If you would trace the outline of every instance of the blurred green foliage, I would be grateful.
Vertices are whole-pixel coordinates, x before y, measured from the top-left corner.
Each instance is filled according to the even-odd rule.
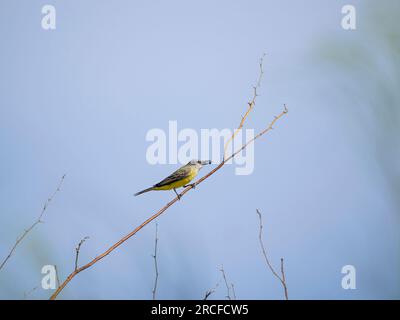
[[[400,77],[400,29],[398,25],[400,18],[400,1],[387,1],[365,1],[362,7],[357,7],[357,29],[352,31],[341,31],[334,37],[329,37],[321,43],[318,49],[318,58],[323,67],[334,69],[343,80],[342,87],[348,95],[348,105],[349,109],[344,111],[356,118],[365,131],[366,140],[369,148],[376,158],[389,188],[397,212],[400,213]]]

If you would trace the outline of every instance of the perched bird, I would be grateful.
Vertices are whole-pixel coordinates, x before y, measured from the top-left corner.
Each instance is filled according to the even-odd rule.
[[[197,160],[191,160],[191,161],[174,172],[166,178],[158,183],[149,188],[143,190],[133,195],[136,196],[154,190],[173,190],[179,199],[181,199],[175,188],[190,186],[189,182],[193,180],[197,175],[199,171],[204,165],[211,164],[210,160],[205,161]]]

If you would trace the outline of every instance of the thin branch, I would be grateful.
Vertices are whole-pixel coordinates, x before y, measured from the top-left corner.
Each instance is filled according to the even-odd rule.
[[[58,270],[57,265],[54,265],[56,275],[57,287],[57,289],[60,285],[59,273]]]
[[[176,203],[188,192],[195,187],[211,176],[223,167],[225,163],[236,156],[240,152],[245,149],[248,145],[266,133],[272,130],[274,124],[285,115],[288,111],[285,105],[283,110],[278,116],[274,117],[274,119],[269,125],[269,126],[258,134],[252,139],[247,142],[240,148],[236,152],[232,153],[229,157],[223,159],[219,165],[194,183],[190,185],[182,191],[179,195],[179,200],[178,196],[169,202],[167,204],[137,227],[118,241],[112,245],[105,251],[96,257],[86,264],[71,273],[64,281],[61,285],[53,294],[49,299],[56,299],[59,294],[68,283],[79,273],[89,268],[96,263],[108,255],[125,242],[133,236],[144,227],[157,218],[162,214],[170,207]],[[242,122],[247,118],[249,112],[246,112],[245,116],[243,117]]]
[[[38,286],[37,286],[33,288],[27,292],[24,292],[23,294],[23,298],[25,301],[28,297],[29,296],[40,287]]]
[[[284,289],[284,292],[286,300],[288,300],[288,293],[285,276],[284,269],[283,258],[281,258],[281,275],[278,274],[275,270],[270,262],[264,245],[263,238],[263,224],[261,212],[257,209],[256,209],[259,219],[259,240],[263,255],[267,265],[271,271],[274,276],[280,281]]]
[[[61,178],[61,179],[56,189],[53,193],[47,200],[44,205],[39,216],[38,217],[30,227],[25,230],[24,231],[16,240],[16,241],[7,255],[0,265],[0,270],[1,270],[11,257],[14,252],[17,248],[18,246],[29,233],[39,224],[43,222],[43,220],[42,219],[50,203],[56,195],[60,190],[63,182],[66,175],[64,174]]]
[[[234,285],[232,282],[231,285],[232,291],[233,299],[236,300],[236,294],[235,290]]]
[[[282,282],[284,289],[285,297],[287,301],[288,299],[288,289],[287,289],[285,273],[284,268],[284,260],[285,259],[281,258],[281,268]]]
[[[153,286],[152,295],[154,301],[156,299],[156,295],[158,280],[159,275],[158,270],[157,258],[158,242],[158,224],[156,223],[155,242],[154,252],[153,259],[154,259],[155,275],[154,288]]]
[[[264,74],[263,65],[264,58],[266,54],[264,53],[262,57],[260,58],[259,67],[259,75],[256,84],[253,88],[253,96],[250,102],[248,102],[248,107],[246,111],[244,116],[242,116],[241,120],[238,127],[234,132],[230,138],[229,138],[224,147],[224,153],[223,160],[228,161],[224,159],[228,158],[227,157],[226,152],[229,145],[233,140],[237,134],[243,127],[246,120],[248,116],[253,109],[256,103],[256,100],[258,96],[258,92],[257,91],[260,87],[262,78]]]
[[[203,299],[204,301],[208,299],[210,295],[214,293],[215,291],[215,289],[213,288],[208,290],[207,290]]]
[[[226,298],[229,300],[236,299],[236,295],[234,291],[234,287],[232,283],[231,282],[231,286],[229,286],[225,272],[225,271],[222,265],[220,270],[222,274],[223,279],[227,289],[227,293]],[[233,295],[231,298],[231,290],[233,290]]]
[[[81,247],[84,242],[90,238],[87,236],[85,236],[79,243],[75,249],[76,253],[75,258],[75,269],[74,269],[75,271],[78,270],[78,261]]]
[[[205,295],[203,299],[204,300],[206,300],[215,292],[219,285],[221,281],[221,279],[214,287],[206,291]]]

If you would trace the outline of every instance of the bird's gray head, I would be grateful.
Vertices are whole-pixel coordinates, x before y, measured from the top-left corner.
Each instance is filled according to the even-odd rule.
[[[204,161],[198,160],[192,160],[186,165],[193,165],[197,167],[198,167],[198,169],[202,168],[202,166],[206,165],[211,164],[211,161],[209,160]]]

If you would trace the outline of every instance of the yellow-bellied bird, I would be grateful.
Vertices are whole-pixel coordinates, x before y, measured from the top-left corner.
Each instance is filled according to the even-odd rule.
[[[205,161],[197,160],[191,160],[191,161],[174,172],[166,178],[158,183],[149,188],[143,190],[133,195],[137,196],[144,193],[155,190],[173,190],[180,200],[180,197],[175,188],[185,187],[189,185],[189,182],[193,180],[197,175],[199,171],[204,165],[211,164],[210,160]]]

